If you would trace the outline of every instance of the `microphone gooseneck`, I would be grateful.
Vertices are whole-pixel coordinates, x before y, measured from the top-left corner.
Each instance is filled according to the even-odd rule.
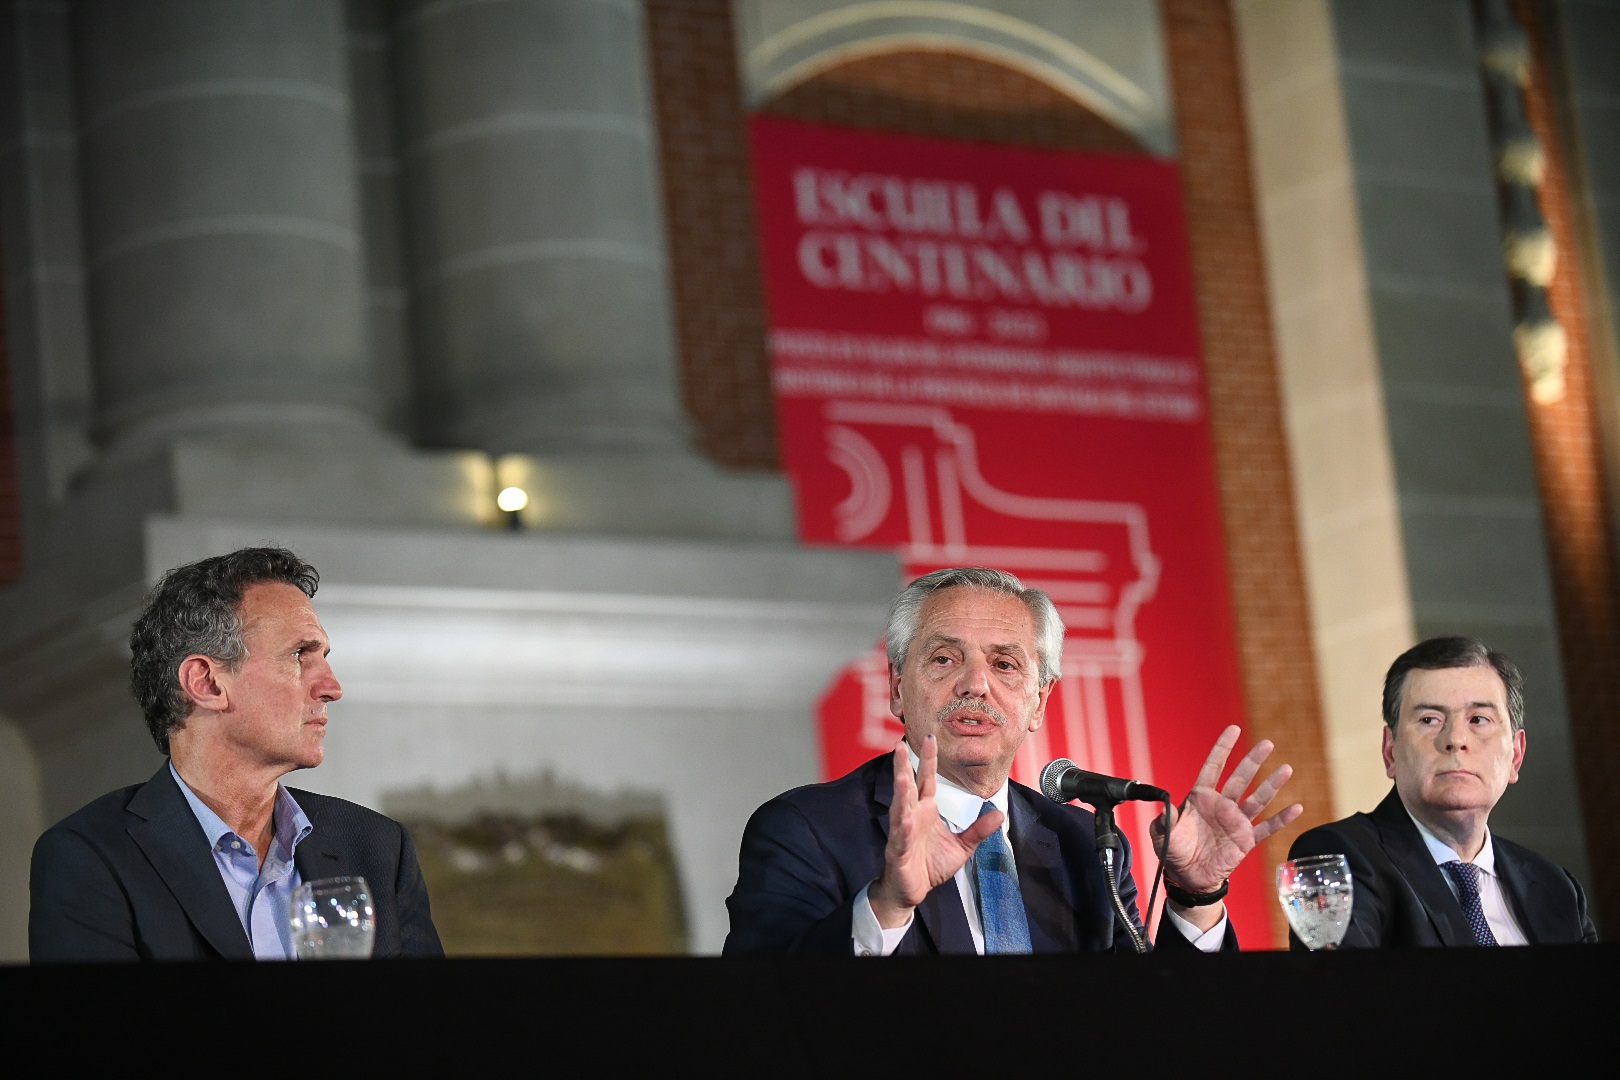
[[[1114,916],[1125,930],[1135,953],[1148,953],[1152,948],[1146,933],[1125,907],[1119,888],[1119,866],[1123,844],[1115,826],[1113,810],[1119,802],[1138,800],[1169,802],[1168,792],[1153,786],[1082,770],[1069,759],[1060,758],[1047,765],[1041,776],[1041,791],[1052,801],[1063,805],[1076,798],[1095,807],[1095,842],[1106,880]]]

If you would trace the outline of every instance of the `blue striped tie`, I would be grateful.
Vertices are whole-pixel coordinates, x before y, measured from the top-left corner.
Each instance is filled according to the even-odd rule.
[[[1482,946],[1497,946],[1498,944],[1483,912],[1478,878],[1479,870],[1475,864],[1454,860],[1441,864],[1441,868],[1451,879],[1456,888],[1462,909],[1478,944]]]
[[[1032,951],[1026,914],[1014,867],[1011,851],[1004,833],[999,828],[979,844],[973,856],[986,954],[1028,954]],[[987,800],[981,807],[980,816],[997,808]]]

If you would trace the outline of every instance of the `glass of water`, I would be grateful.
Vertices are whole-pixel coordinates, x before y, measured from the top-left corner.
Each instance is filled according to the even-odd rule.
[[[1278,869],[1277,884],[1278,894],[1288,920],[1296,935],[1312,951],[1337,948],[1347,931],[1353,907],[1353,889],[1352,878],[1345,855],[1334,854],[1307,857],[1281,863]]]
[[[304,883],[296,887],[291,898],[289,916],[292,938],[298,959],[365,959],[372,955],[375,936],[375,918],[369,888],[363,877],[352,876],[323,879]]]

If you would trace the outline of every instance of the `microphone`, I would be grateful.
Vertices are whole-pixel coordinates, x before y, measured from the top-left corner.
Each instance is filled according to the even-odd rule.
[[[1095,806],[1101,804],[1110,806],[1125,801],[1155,801],[1168,802],[1170,798],[1167,792],[1157,787],[1128,780],[1082,770],[1070,759],[1060,758],[1047,765],[1041,775],[1041,790],[1052,801],[1061,804],[1077,799]]]

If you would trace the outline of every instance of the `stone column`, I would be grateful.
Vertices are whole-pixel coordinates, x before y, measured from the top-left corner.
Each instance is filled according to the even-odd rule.
[[[411,2],[403,4],[393,28],[412,278],[420,431],[429,442],[504,452],[674,451],[687,445],[677,390],[641,7],[630,0],[510,0],[500,3]]]
[[[1525,675],[1530,752],[1521,779],[1491,814],[1491,828],[1542,853],[1590,882],[1550,564],[1521,373],[1513,345],[1514,311],[1503,263],[1497,184],[1471,8],[1465,3],[1372,5],[1334,0],[1331,11],[1358,225],[1389,443],[1414,631],[1419,639],[1446,634],[1475,634],[1514,659]],[[1356,418],[1341,404],[1317,423],[1352,423]],[[1368,721],[1366,747],[1378,737],[1376,722]]]
[[[365,318],[343,6],[326,0],[147,0],[140,4],[82,3],[74,5],[98,435],[111,459],[128,458],[182,435],[338,434],[372,431],[378,396],[364,345]]]

